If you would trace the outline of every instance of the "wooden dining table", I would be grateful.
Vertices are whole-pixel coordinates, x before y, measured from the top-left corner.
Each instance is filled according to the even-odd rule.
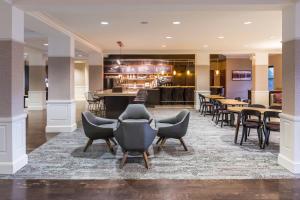
[[[225,97],[218,95],[203,95],[207,98],[212,99],[225,99]]]
[[[248,103],[240,101],[233,99],[218,99],[218,101],[222,104],[226,106],[243,106],[248,105]]]
[[[233,113],[238,115],[236,128],[235,133],[234,143],[237,143],[237,140],[240,126],[241,120],[241,114],[242,110],[247,109],[251,110],[255,110],[261,112],[262,115],[267,111],[279,112],[280,113],[283,111],[281,110],[270,109],[264,108],[247,107],[228,107],[227,110]]]

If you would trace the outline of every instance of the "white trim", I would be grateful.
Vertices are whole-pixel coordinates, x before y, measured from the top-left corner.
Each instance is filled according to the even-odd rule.
[[[28,91],[28,110],[44,110],[46,107],[46,91]]]
[[[24,155],[17,159],[12,162],[1,162],[0,160],[0,174],[13,174],[15,173],[20,169],[26,165],[27,165],[28,161],[28,156],[29,155],[25,154]]]
[[[0,174],[12,174],[16,172],[20,169],[27,164],[28,160],[26,153],[26,119],[27,113],[22,114],[17,116],[6,118],[0,118]]]
[[[278,114],[280,115],[280,118],[282,118],[292,121],[296,122],[300,122],[300,116],[294,116],[289,114],[283,113]]]
[[[299,144],[300,137],[299,133],[300,129],[300,117],[298,116],[294,116],[287,114],[284,113],[279,115],[281,119],[280,122],[280,152],[278,158],[278,163],[293,173],[298,174],[300,174],[300,142]]]
[[[0,117],[0,123],[10,123],[24,119],[28,118],[27,117],[27,113],[24,113],[16,116],[10,117]]]
[[[287,157],[282,154],[279,154],[278,159],[278,164],[279,164],[290,171],[291,172],[295,174],[299,174],[300,172],[300,163],[296,163],[291,160]]]
[[[50,104],[71,104],[77,102],[74,100],[49,100],[45,103]]]
[[[73,100],[52,100],[47,102],[47,121],[46,132],[72,132],[76,130],[77,129],[76,118],[76,102]]]

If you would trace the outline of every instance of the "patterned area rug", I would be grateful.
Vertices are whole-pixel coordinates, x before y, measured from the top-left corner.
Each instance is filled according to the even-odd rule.
[[[145,169],[143,160],[141,156],[131,156],[123,169],[119,169],[120,161],[122,157],[122,153],[119,147],[115,147],[117,151],[116,155],[111,154],[103,141],[99,141],[92,145],[86,153],[83,153],[83,149],[87,140],[81,128],[72,133],[62,133],[52,139],[29,154],[29,164],[12,176],[0,176],[0,178],[53,179],[257,179],[290,178],[298,178],[276,163],[279,150],[279,135],[274,133],[271,136],[270,146],[264,150],[260,150],[257,143],[257,136],[256,132],[252,132],[248,141],[242,146],[233,143],[235,129],[231,127],[220,128],[211,121],[211,117],[205,117],[201,116],[195,111],[191,110],[191,116],[189,128],[185,140],[189,151],[185,152],[180,144],[178,140],[168,140],[164,148],[158,152],[156,144],[154,144],[150,152],[150,170]],[[150,110],[156,118],[162,118],[176,114],[180,110],[175,108],[171,109],[165,109],[162,108]]]

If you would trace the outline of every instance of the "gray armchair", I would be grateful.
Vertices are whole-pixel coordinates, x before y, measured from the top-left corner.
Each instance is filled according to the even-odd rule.
[[[82,121],[83,127],[85,134],[89,139],[84,149],[85,153],[87,149],[92,144],[94,140],[102,139],[105,140],[111,152],[114,153],[114,151],[110,141],[112,141],[115,145],[117,144],[114,139],[113,130],[116,128],[117,124],[117,120],[108,119],[102,118],[97,117],[90,112],[83,112],[82,115]]]
[[[132,121],[128,122],[122,122],[115,131],[114,134],[115,137],[122,149],[124,154],[123,157],[120,167],[121,168],[125,165],[128,156],[128,152],[134,151],[135,152],[139,152],[143,154],[143,157],[145,162],[145,166],[148,170],[149,166],[148,161],[148,149],[153,142],[157,134],[157,130],[152,128],[148,122],[136,121]]]
[[[151,115],[144,105],[142,104],[129,104],[125,110],[119,117],[119,122],[130,122],[130,121],[134,122],[138,121],[143,122],[148,122],[149,124],[151,123],[153,119]]]
[[[180,140],[181,143],[186,151],[188,150],[184,142],[183,137],[186,135],[189,122],[190,114],[189,110],[184,110],[180,112],[180,113],[173,117],[165,119],[157,120],[155,124],[156,124],[156,128],[158,128],[158,133],[157,135],[159,138],[156,144],[160,144],[159,149],[164,145],[167,139],[171,138]]]

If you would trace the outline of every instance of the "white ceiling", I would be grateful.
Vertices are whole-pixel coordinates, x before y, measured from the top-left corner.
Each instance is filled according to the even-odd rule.
[[[291,1],[287,0],[192,0],[113,0],[88,0],[84,1],[74,0],[59,0],[19,0],[15,1],[16,5],[28,11],[39,11],[47,15],[58,23],[64,26],[73,32],[85,38],[101,48],[105,51],[117,50],[116,41],[121,40],[125,45],[124,50],[199,50],[230,51],[281,50],[282,26],[281,12],[280,8]],[[99,21],[107,21],[111,24],[105,26],[101,25]],[[173,25],[172,21],[180,21],[182,25]],[[253,22],[251,25],[244,25],[245,20]],[[140,24],[141,21],[147,21],[150,23],[146,25]],[[223,40],[217,39],[221,35],[225,37]],[[165,39],[169,34],[173,39]],[[168,45],[164,49],[162,45]],[[204,49],[203,45],[209,45]]]

